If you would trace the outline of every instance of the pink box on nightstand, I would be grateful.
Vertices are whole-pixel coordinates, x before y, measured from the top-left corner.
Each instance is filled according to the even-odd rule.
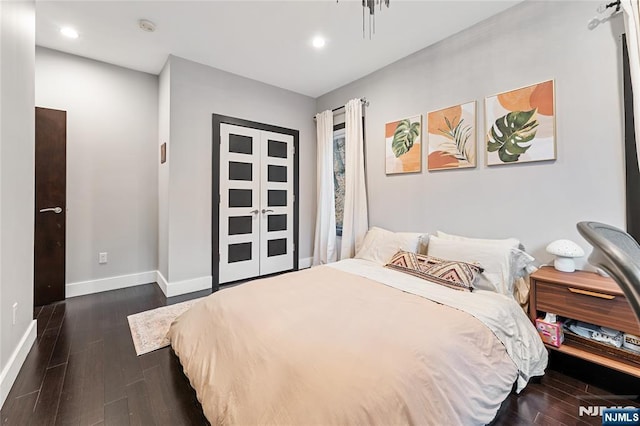
[[[541,319],[536,319],[536,328],[541,337],[542,341],[547,344],[557,347],[560,347],[564,340],[564,335],[561,323],[548,323]]]

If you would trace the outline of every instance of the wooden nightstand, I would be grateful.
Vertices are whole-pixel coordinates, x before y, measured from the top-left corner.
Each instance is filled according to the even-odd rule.
[[[582,321],[640,336],[640,326],[620,287],[610,278],[606,278],[594,273],[582,271],[567,273],[558,271],[551,267],[543,267],[531,275],[530,304],[530,318],[535,323],[535,319],[542,315],[540,311],[553,313],[563,317]],[[558,348],[547,345],[548,348],[574,356],[621,371],[640,378],[640,354],[636,357],[632,354],[615,348],[567,335],[563,344]]]

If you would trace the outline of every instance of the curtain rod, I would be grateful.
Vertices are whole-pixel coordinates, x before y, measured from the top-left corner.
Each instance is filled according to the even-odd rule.
[[[370,103],[367,99],[363,97],[360,100],[364,107],[368,107]],[[345,105],[342,106],[338,107],[337,107],[331,110],[333,112],[335,112],[345,108]],[[313,119],[315,120],[316,118],[314,115]]]
[[[607,9],[612,7],[616,8],[614,12],[619,12],[621,8],[621,2],[620,0],[616,0],[612,2],[607,4],[600,5],[598,8],[598,12],[602,13],[603,12]]]

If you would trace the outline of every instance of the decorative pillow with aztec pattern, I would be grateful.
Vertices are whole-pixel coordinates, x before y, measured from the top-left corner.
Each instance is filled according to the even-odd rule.
[[[474,287],[473,284],[478,274],[482,273],[483,269],[480,265],[458,261],[452,261],[404,251],[398,251],[385,266],[385,267],[405,273],[439,284],[458,290],[467,291],[472,291]]]

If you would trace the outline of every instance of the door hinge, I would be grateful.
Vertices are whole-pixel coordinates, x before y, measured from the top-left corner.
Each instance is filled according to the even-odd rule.
[[[221,202],[221,194],[219,194],[219,205]]]
[[[221,256],[219,252],[218,254],[218,259],[219,263],[221,259]]]
[[[295,146],[292,146],[292,154],[295,155]]]

